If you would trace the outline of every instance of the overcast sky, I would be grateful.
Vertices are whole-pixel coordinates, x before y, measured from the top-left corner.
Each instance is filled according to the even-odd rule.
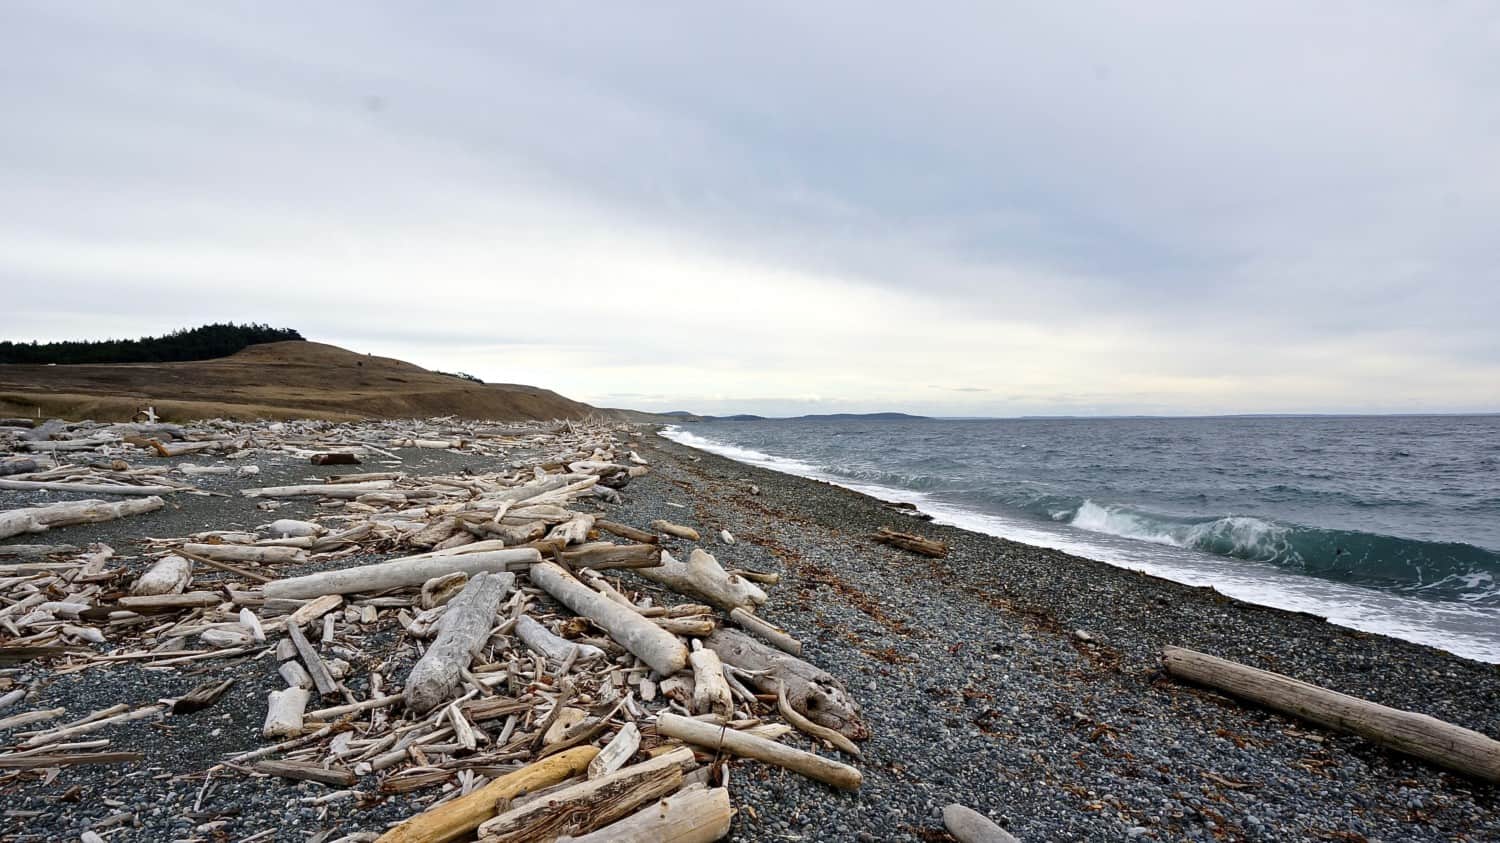
[[[948,415],[1500,410],[1500,5],[1492,2],[923,4],[757,3],[732,14],[721,4],[274,3],[7,2],[0,6],[0,286],[0,337],[31,340],[140,335],[226,319],[295,327],[311,338],[493,380],[539,384],[602,406],[777,414],[898,409]]]

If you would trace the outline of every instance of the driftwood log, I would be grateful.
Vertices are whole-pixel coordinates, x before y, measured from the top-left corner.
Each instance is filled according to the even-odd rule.
[[[1500,742],[1482,734],[1423,714],[1388,707],[1270,672],[1187,649],[1167,646],[1163,651],[1164,666],[1170,675],[1191,681],[1334,730],[1356,734],[1389,748],[1488,782],[1500,782]]]
[[[796,657],[762,643],[739,631],[720,628],[704,641],[705,646],[717,652],[724,663],[751,672],[746,681],[763,693],[774,694],[784,685],[790,705],[814,723],[832,729],[854,740],[865,740],[871,735],[860,714],[858,706],[840,681],[827,672]]]
[[[688,650],[677,638],[637,612],[610,599],[587,587],[555,564],[544,562],[531,566],[530,580],[578,615],[584,616],[604,630],[616,641],[662,676],[669,676],[682,670],[687,662]]]
[[[523,568],[542,559],[540,553],[533,548],[512,548],[476,553],[411,557],[375,564],[272,581],[262,586],[265,598],[309,598],[334,593],[374,592],[405,586],[419,586],[431,578],[458,571],[473,575],[483,572],[498,572]]]
[[[4,479],[0,479],[0,490],[32,491],[41,490],[97,495],[101,494],[140,497],[158,496],[183,491],[183,487],[171,486],[141,486],[117,484],[90,484]]]
[[[130,592],[136,595],[156,595],[182,593],[191,582],[191,562],[180,556],[168,555],[155,563],[135,581]]]
[[[949,833],[961,843],[1019,843],[1016,838],[978,812],[954,802],[944,808],[942,814],[944,824]]]
[[[579,663],[603,657],[605,653],[602,649],[589,644],[567,640],[553,633],[540,623],[528,615],[522,615],[517,619],[514,629],[515,635],[532,650],[547,658],[562,662],[576,652],[574,659]]]
[[[842,789],[855,790],[862,784],[862,774],[854,767],[818,755],[724,727],[664,711],[658,718],[656,728],[659,735],[677,738],[696,745],[774,764]]]
[[[494,779],[478,790],[439,805],[406,821],[380,837],[376,843],[446,843],[466,837],[515,797],[556,785],[585,771],[598,752],[597,747],[581,746],[560,752]]]
[[[711,843],[728,835],[733,815],[728,788],[705,788],[700,785],[687,787],[675,794],[646,807],[626,818],[584,836],[558,838],[557,843]]]
[[[893,546],[926,556],[937,558],[945,557],[949,551],[946,543],[913,534],[899,532],[887,527],[881,527],[872,537],[878,542]]]
[[[515,576],[509,573],[491,573],[482,572],[473,576],[460,594],[452,600],[439,624],[438,637],[409,673],[404,691],[407,710],[421,715],[447,700],[462,678],[462,672],[467,670],[474,654],[487,640],[500,602],[514,588]]]
[[[659,519],[650,523],[651,528],[660,532],[679,538],[691,541],[698,541],[700,537],[699,533],[693,528]]]
[[[22,534],[43,532],[51,528],[89,523],[97,523],[154,511],[164,506],[164,502],[158,495],[143,498],[111,502],[99,500],[72,501],[0,512],[0,539]]]
[[[586,833],[632,814],[644,803],[662,798],[682,787],[683,766],[692,762],[694,753],[684,746],[642,763],[626,767],[610,774],[555,791],[497,816],[481,825],[478,832],[481,843],[521,843],[525,841],[553,839],[563,834]]]
[[[664,554],[658,546],[651,544],[618,545],[608,542],[592,542],[561,552],[562,559],[573,567],[601,568],[652,568],[660,564]]]
[[[791,655],[801,657],[802,645],[800,641],[781,628],[743,608],[735,608],[730,613],[731,620],[738,626],[753,633],[759,637]]]
[[[727,572],[712,555],[696,547],[690,554],[687,563],[680,562],[665,551],[661,551],[660,566],[640,569],[636,572],[643,577],[687,596],[702,599],[728,611],[737,608],[751,609],[768,601],[766,593],[756,585],[741,577]]]

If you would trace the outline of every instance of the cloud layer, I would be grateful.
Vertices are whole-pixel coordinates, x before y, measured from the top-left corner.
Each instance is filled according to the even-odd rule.
[[[296,327],[310,337],[493,380],[537,383],[601,405],[771,413],[888,409],[954,414],[1500,410],[1500,71],[1500,11],[1490,4],[1245,4],[1238,9],[1116,3],[1014,11],[975,4],[876,14],[865,4],[764,4],[736,16],[690,3],[629,10],[563,4],[528,12],[460,2],[436,11],[373,3],[82,6],[12,3],[1,14],[14,47],[0,55],[0,276],[6,288],[0,335],[23,339],[146,334],[216,319],[252,320]]]

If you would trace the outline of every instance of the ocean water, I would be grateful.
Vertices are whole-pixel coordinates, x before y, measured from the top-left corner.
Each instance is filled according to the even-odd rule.
[[[1433,645],[1472,659],[1500,663],[1500,416],[1244,417],[1176,419],[850,420],[711,422],[668,427],[662,434],[681,443],[779,471],[838,483],[888,500],[911,502],[943,523],[1048,547],[1195,585],[1209,585],[1240,599],[1324,616],[1335,623]]]

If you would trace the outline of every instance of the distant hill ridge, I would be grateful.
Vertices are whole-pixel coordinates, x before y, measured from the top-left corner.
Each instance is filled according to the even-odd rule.
[[[130,340],[63,341],[44,343],[0,342],[0,364],[94,364],[193,361],[226,357],[255,344],[305,340],[297,330],[258,324],[215,323],[190,329],[181,329],[159,337],[146,337]]]
[[[256,343],[225,357],[198,361],[60,365],[32,364],[0,365],[0,415],[128,420],[143,406],[152,405],[163,418],[176,421],[203,418],[319,418],[335,420],[453,416],[478,419],[519,420],[589,417],[603,411],[539,387],[511,384],[482,384],[460,376],[431,371],[404,361],[356,353],[336,346],[303,340]]]

